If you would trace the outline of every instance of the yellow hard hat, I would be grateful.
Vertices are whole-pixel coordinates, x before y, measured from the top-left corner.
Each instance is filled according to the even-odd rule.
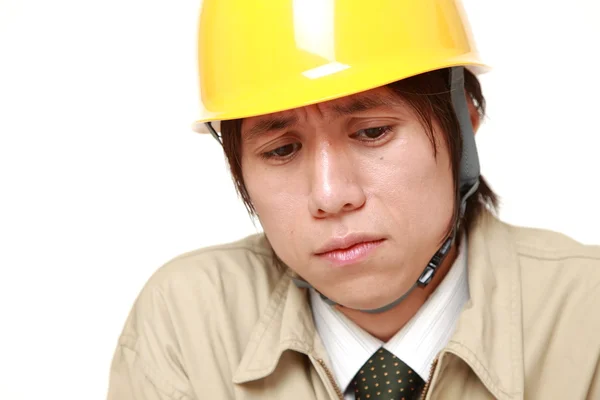
[[[347,0],[203,0],[199,23],[198,44],[199,76],[201,99],[200,117],[193,127],[197,132],[208,132],[205,122],[211,122],[216,131],[220,130],[219,121],[266,114],[313,104],[364,91],[425,72],[447,67],[465,66],[477,74],[487,68],[478,55],[469,25],[460,0],[379,0],[371,1]]]

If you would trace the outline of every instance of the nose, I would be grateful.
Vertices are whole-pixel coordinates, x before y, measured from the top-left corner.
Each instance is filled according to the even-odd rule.
[[[353,163],[350,157],[341,149],[336,150],[333,146],[325,144],[317,151],[313,161],[313,167],[311,179],[311,190],[309,198],[309,210],[315,218],[325,218],[359,209],[365,204],[366,196],[360,183],[359,172],[360,166]]]

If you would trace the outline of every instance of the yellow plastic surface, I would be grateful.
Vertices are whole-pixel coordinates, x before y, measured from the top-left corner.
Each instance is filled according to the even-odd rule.
[[[463,65],[475,70],[487,68],[479,57],[460,0],[203,0],[199,25],[198,49],[201,107],[198,123],[260,115],[316,103],[364,91],[421,73],[445,67]]]

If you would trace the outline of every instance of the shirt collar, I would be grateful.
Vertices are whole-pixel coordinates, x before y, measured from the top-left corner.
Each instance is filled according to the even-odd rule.
[[[468,298],[466,246],[466,238],[462,239],[457,258],[444,279],[411,320],[395,335],[386,343],[372,336],[347,318],[342,313],[325,303],[315,291],[311,290],[311,300],[315,325],[329,357],[338,385],[345,391],[353,378],[367,360],[382,346],[391,352],[415,370],[424,380],[428,379],[430,367],[435,357],[449,341],[462,308]]]

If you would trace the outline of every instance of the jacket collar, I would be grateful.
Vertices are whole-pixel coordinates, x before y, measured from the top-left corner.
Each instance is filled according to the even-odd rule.
[[[454,354],[466,362],[493,395],[499,399],[522,399],[524,383],[522,336],[521,289],[521,272],[515,244],[511,236],[510,227],[489,214],[484,214],[470,232],[468,242],[468,267],[470,299],[465,306],[457,324],[455,332],[445,351]]]
[[[484,214],[468,234],[468,265],[470,298],[461,314],[453,337],[442,353],[451,353],[463,360],[475,373],[492,394],[499,399],[521,399],[523,390],[523,363],[520,271],[515,246],[511,239],[510,227],[490,215]],[[269,304],[254,328],[241,361],[233,377],[233,383],[243,383],[264,378],[274,371],[282,353],[287,350],[296,351],[317,358],[327,358],[314,324],[306,289],[297,288],[291,280],[293,273],[288,271],[278,282],[271,296]]]
[[[233,382],[238,384],[260,379],[266,377],[274,371],[281,355],[286,349],[322,358],[324,351],[314,324],[306,289],[300,289],[292,282],[293,272],[288,270],[281,278],[274,289],[267,307],[252,331],[250,338],[239,365],[233,376]]]

